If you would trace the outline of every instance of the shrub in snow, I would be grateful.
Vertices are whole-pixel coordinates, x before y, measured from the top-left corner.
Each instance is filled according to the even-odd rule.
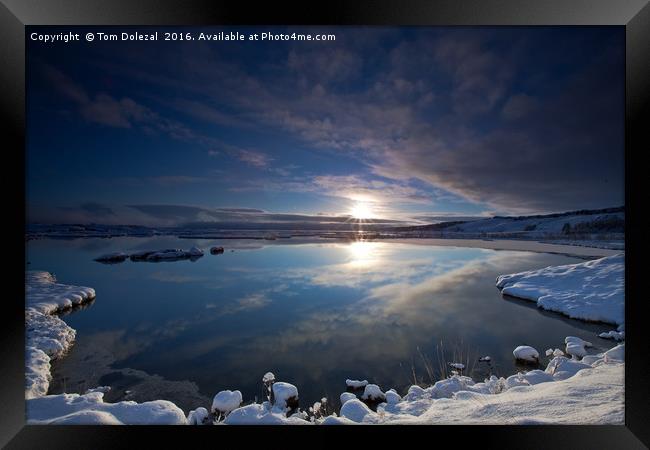
[[[367,384],[368,386],[368,381],[366,380],[356,380],[346,379],[346,383],[347,389],[348,391],[353,392],[358,390],[362,390]]]
[[[295,385],[284,382],[275,382],[272,386],[272,391],[274,399],[273,405],[273,409],[287,412],[287,417],[289,416],[298,410],[299,402],[298,391]]]
[[[263,376],[262,381],[265,387],[267,395],[267,399],[270,404],[274,404],[273,392],[272,387],[275,381],[275,376],[272,372],[268,372]]]
[[[211,410],[213,413],[217,414],[217,420],[228,415],[233,410],[239,407],[242,402],[242,393],[238,390],[235,391],[225,390],[216,394],[213,400]]]
[[[386,396],[381,390],[379,386],[374,384],[367,384],[364,389],[364,391],[360,399],[374,411],[376,411],[378,405],[386,401]]]
[[[532,347],[528,346],[519,346],[514,349],[513,354],[516,360],[535,363],[539,362],[539,354],[537,350]]]
[[[206,408],[200,407],[195,410],[190,411],[189,416],[188,414],[187,420],[189,425],[205,425],[209,423],[209,414]]]

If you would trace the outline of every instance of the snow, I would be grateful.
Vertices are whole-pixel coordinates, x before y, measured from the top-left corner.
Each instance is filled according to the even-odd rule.
[[[279,413],[272,410],[268,409],[268,405],[265,401],[264,405],[255,403],[235,409],[227,416],[223,423],[230,425],[292,425],[307,425],[312,423],[299,417],[293,416],[289,417],[285,417],[283,413]]]
[[[356,380],[346,379],[346,385],[351,388],[356,389],[364,388],[367,384],[368,386],[368,381],[366,380],[361,380],[363,381]]]
[[[479,357],[479,362],[487,362],[491,361],[491,357],[489,356]]]
[[[218,411],[227,414],[238,407],[242,402],[243,399],[242,394],[239,390],[232,391],[228,390],[224,390],[216,394],[213,400],[211,411],[214,412]]]
[[[602,354],[594,355],[590,364],[569,359],[561,356],[553,359],[545,370],[533,370],[508,377],[509,382],[494,376],[482,383],[474,383],[471,379],[456,375],[446,380],[441,380],[449,389],[411,387],[408,394],[399,402],[385,405],[381,414],[374,413],[358,400],[348,400],[340,412],[348,421],[337,418],[328,420],[328,424],[360,423],[365,424],[381,423],[386,424],[594,424],[622,424],[624,420],[624,343]]]
[[[460,370],[463,370],[465,367],[465,365],[461,363],[448,363],[450,367]]]
[[[598,336],[602,338],[609,339],[613,339],[617,341],[621,341],[625,339],[625,333],[626,332],[622,331],[610,330],[612,331],[600,333]]]
[[[395,404],[401,401],[401,397],[394,389],[390,389],[385,393],[386,401],[389,404]]]
[[[502,294],[537,302],[540,308],[561,313],[573,318],[591,321],[597,321],[620,325],[624,324],[624,253],[576,264],[551,267],[519,273],[497,276],[497,287],[501,289]]]
[[[47,272],[39,271],[26,271],[26,308],[35,310],[44,314],[51,314],[58,311],[78,305],[94,298],[95,294],[94,289],[87,287],[67,285],[57,283],[53,275]]]
[[[357,398],[356,395],[353,394],[349,392],[345,392],[340,395],[340,400],[341,404],[345,404],[348,400],[356,399]]]
[[[182,410],[171,402],[163,400],[159,400],[141,403],[130,401],[124,401],[116,403],[103,403],[103,392],[91,392],[84,394],[64,394],[43,396],[26,400],[27,424],[124,424],[153,425],[186,424],[187,420]]]
[[[566,349],[566,353],[575,357],[580,358],[584,357],[587,353],[585,346],[586,347],[591,347],[592,343],[573,336],[565,337]]]
[[[367,405],[358,399],[352,399],[343,404],[340,411],[340,416],[344,417],[354,422],[359,423],[363,422],[366,417],[368,416],[372,417],[376,415]]]
[[[529,346],[520,346],[516,347],[513,351],[513,356],[518,360],[530,362],[538,362],[539,358],[539,352],[534,348]]]
[[[270,382],[274,382],[275,380],[275,376],[272,372],[268,372],[263,376],[262,380],[264,384],[266,384]]]
[[[278,408],[283,409],[287,408],[287,402],[292,398],[298,399],[298,392],[297,387],[289,383],[283,382],[275,382],[272,387],[274,396],[274,406]]]

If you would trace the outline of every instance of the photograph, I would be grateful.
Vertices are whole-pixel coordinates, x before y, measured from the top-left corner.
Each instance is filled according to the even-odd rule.
[[[419,26],[26,26],[25,241],[25,423],[41,425],[344,425],[348,424],[423,425],[623,425],[625,421],[625,27],[608,26]]]

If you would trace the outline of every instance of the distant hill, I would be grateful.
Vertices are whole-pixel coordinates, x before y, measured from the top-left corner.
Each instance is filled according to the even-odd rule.
[[[396,227],[391,230],[402,232],[425,232],[440,231],[446,234],[453,233],[468,233],[473,234],[488,233],[492,234],[505,233],[521,233],[533,236],[546,234],[572,236],[590,234],[625,233],[625,208],[620,207],[592,210],[581,210],[541,215],[519,216],[496,216],[489,218],[467,221],[446,222],[420,226],[402,227]]]

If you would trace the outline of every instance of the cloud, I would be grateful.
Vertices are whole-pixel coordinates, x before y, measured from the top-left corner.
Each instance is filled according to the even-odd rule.
[[[252,166],[259,168],[264,168],[268,166],[270,162],[273,158],[263,153],[247,150],[238,150],[237,155],[238,159]]]

